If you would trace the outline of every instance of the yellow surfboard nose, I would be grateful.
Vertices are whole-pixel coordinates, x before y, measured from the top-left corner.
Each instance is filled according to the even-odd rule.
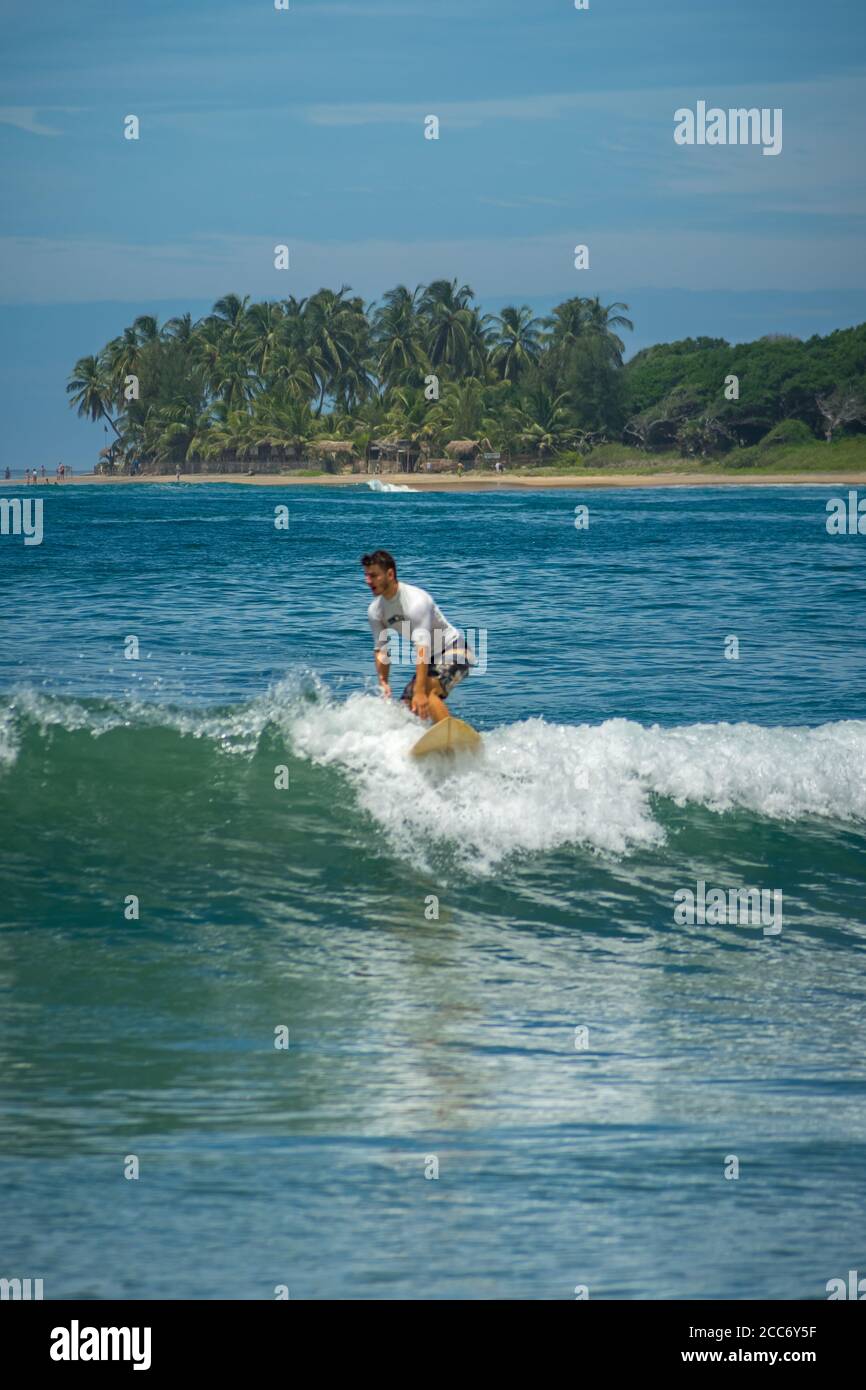
[[[435,752],[453,752],[480,748],[482,741],[481,735],[471,726],[458,718],[448,717],[429,729],[410,749],[412,757],[423,757]]]

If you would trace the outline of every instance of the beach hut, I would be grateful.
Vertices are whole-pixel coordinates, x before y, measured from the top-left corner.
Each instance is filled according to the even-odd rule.
[[[352,466],[358,456],[357,450],[351,441],[343,440],[329,440],[321,439],[312,441],[309,445],[309,449],[326,463],[332,465],[331,471],[335,471],[337,466],[341,466],[341,471],[351,471]],[[348,470],[344,468],[348,464]]]
[[[474,464],[482,450],[493,452],[489,439],[485,438],[479,441],[467,439],[454,440],[445,445],[445,453],[451,458],[463,463],[470,462]]]
[[[115,441],[109,446],[104,448],[99,451],[99,463],[97,466],[97,472],[110,471],[114,469],[117,463],[121,461],[122,451],[119,441]]]
[[[391,438],[371,441],[366,451],[368,471],[376,473],[393,472],[412,472],[416,470],[421,451],[419,444],[414,440]]]

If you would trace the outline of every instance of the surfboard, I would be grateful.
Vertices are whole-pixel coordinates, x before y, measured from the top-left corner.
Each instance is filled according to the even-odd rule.
[[[424,757],[431,753],[444,752],[454,753],[460,751],[481,748],[481,735],[467,723],[455,717],[447,717],[428,730],[413,746],[410,751],[413,757]]]

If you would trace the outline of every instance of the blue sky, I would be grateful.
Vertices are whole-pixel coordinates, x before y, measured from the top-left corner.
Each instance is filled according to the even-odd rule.
[[[6,45],[0,76],[0,157],[6,194],[0,214],[0,370],[6,387],[0,464],[91,464],[102,430],[76,421],[65,400],[64,383],[76,357],[96,350],[139,312],[203,312],[225,291],[274,298],[347,283],[370,300],[392,285],[452,276],[471,285],[486,308],[527,301],[540,311],[576,292],[628,300],[635,322],[634,347],[695,332],[745,339],[770,331],[825,332],[866,319],[864,254],[866,16],[852,0],[672,0],[593,0],[585,13],[568,0],[296,0],[282,13],[268,0],[79,0],[75,3],[0,3]],[[783,108],[783,150],[775,159],[755,147],[682,147],[673,143],[674,110],[701,100],[719,106]],[[132,113],[141,121],[141,140],[123,140],[123,118]],[[291,247],[291,270],[272,269],[276,243]],[[574,270],[573,246],[589,244],[591,270]],[[424,140],[423,121],[430,113],[440,117],[440,140]]]

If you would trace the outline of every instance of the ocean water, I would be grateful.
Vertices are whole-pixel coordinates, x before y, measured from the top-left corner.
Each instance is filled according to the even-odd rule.
[[[825,1298],[827,1280],[866,1266],[862,1219],[866,1158],[863,965],[866,933],[866,537],[826,534],[827,487],[449,493],[163,484],[46,489],[42,545],[1,536],[0,693],[0,1276],[43,1278],[46,1298],[271,1298],[281,1285],[295,1298],[570,1299],[584,1285],[592,1298]],[[430,767],[407,758],[419,724],[376,696],[359,554],[382,544],[397,554],[401,577],[429,588],[454,623],[474,631],[483,666],[452,694],[452,709],[485,733],[483,756]],[[781,892],[781,921],[677,921],[675,895],[699,885]],[[589,529],[574,528],[574,506],[590,505]]]

